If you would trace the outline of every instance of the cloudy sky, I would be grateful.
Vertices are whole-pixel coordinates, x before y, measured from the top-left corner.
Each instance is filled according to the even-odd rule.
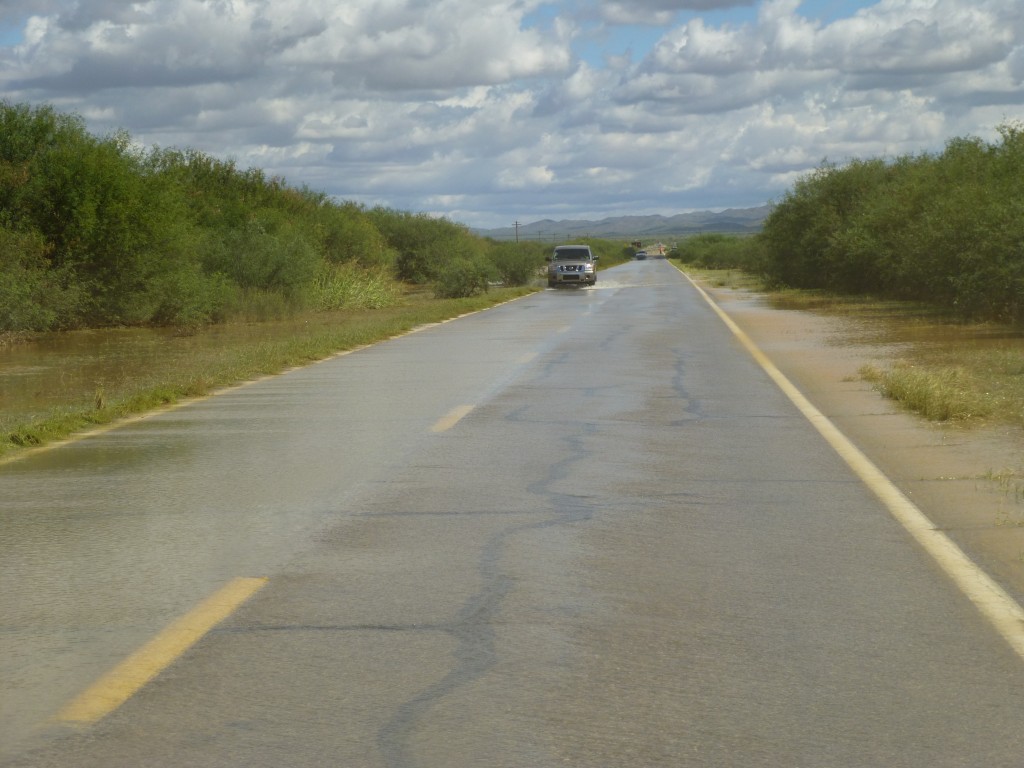
[[[546,218],[584,218],[756,206],[780,197],[799,175],[823,162],[941,150],[948,138],[970,135],[994,140],[998,124],[1024,119],[1024,1],[1007,0],[349,0],[0,0],[0,98],[78,113],[97,135],[124,128],[143,146],[195,148],[350,201],[442,215],[471,226],[499,227]]]

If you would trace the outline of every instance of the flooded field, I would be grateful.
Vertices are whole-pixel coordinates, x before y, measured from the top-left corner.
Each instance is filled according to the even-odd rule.
[[[775,308],[805,310],[844,319],[844,332],[858,343],[885,345],[895,344],[904,345],[910,344],[953,350],[969,347],[1005,346],[1019,348],[1024,352],[1024,329],[992,323],[971,323],[956,320],[924,306],[892,301],[882,301],[853,298],[840,298],[810,294],[783,294],[767,296],[770,306]]]
[[[264,340],[294,336],[297,331],[293,323],[218,326],[193,335],[181,335],[170,329],[121,328],[46,334],[0,347],[0,429],[10,428],[13,423],[44,416],[55,409],[80,407],[109,399],[137,389],[156,385],[190,370],[199,373],[218,363],[218,358],[248,344]]]
[[[342,311],[304,315],[298,318],[272,322],[234,323],[210,327],[191,334],[169,329],[119,328],[44,334],[23,340],[0,342],[0,439],[0,453],[13,445],[30,445],[57,439],[72,431],[188,397],[327,357],[332,354],[400,334],[418,326],[478,310],[529,293],[531,287],[493,289],[486,294],[463,299],[434,299],[429,292],[410,291],[400,305],[383,309]],[[33,425],[28,440],[22,439],[21,428]],[[41,434],[35,427],[46,422]]]
[[[769,302],[774,308],[807,311],[833,319],[837,330],[830,342],[838,346],[871,348],[878,363],[863,367],[859,374],[885,396],[898,401],[904,407],[932,421],[951,421],[965,424],[1000,423],[1024,427],[1024,329],[995,323],[969,323],[946,317],[925,307],[900,303],[797,295],[770,296]]]
[[[286,321],[230,324],[208,328],[185,335],[172,329],[118,328],[46,334],[0,346],[0,434],[8,433],[15,427],[63,413],[103,408],[143,393],[166,388],[195,394],[322,357],[336,350],[350,348],[415,324],[415,318],[403,319],[402,310],[382,310],[375,313],[361,312],[324,314]]]

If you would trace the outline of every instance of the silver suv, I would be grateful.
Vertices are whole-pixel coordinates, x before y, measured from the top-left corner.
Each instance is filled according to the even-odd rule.
[[[548,263],[547,278],[549,287],[557,287],[561,285],[595,285],[597,278],[596,262],[598,257],[592,253],[590,247],[585,245],[562,245],[556,247],[552,255],[547,257]]]

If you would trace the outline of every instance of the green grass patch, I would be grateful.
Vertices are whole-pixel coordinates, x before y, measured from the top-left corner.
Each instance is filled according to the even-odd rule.
[[[980,388],[970,371],[962,366],[944,367],[933,367],[919,366],[906,362],[901,362],[886,370],[881,370],[873,366],[864,366],[860,371],[862,376],[876,386],[882,395],[898,402],[904,407],[933,421],[967,421],[991,416],[996,409],[994,399]]]

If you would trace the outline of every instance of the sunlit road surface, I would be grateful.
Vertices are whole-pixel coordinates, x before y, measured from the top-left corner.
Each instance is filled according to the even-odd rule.
[[[1008,766],[1024,762],[1024,660],[823,438],[687,281],[667,263],[648,259],[604,272],[596,290],[552,290],[228,393],[0,468],[0,764],[12,766],[350,766],[360,768],[743,766]],[[138,657],[157,668],[105,708],[102,680]],[[233,584],[244,590],[204,624],[190,617]],[[190,632],[171,652],[155,640]]]

